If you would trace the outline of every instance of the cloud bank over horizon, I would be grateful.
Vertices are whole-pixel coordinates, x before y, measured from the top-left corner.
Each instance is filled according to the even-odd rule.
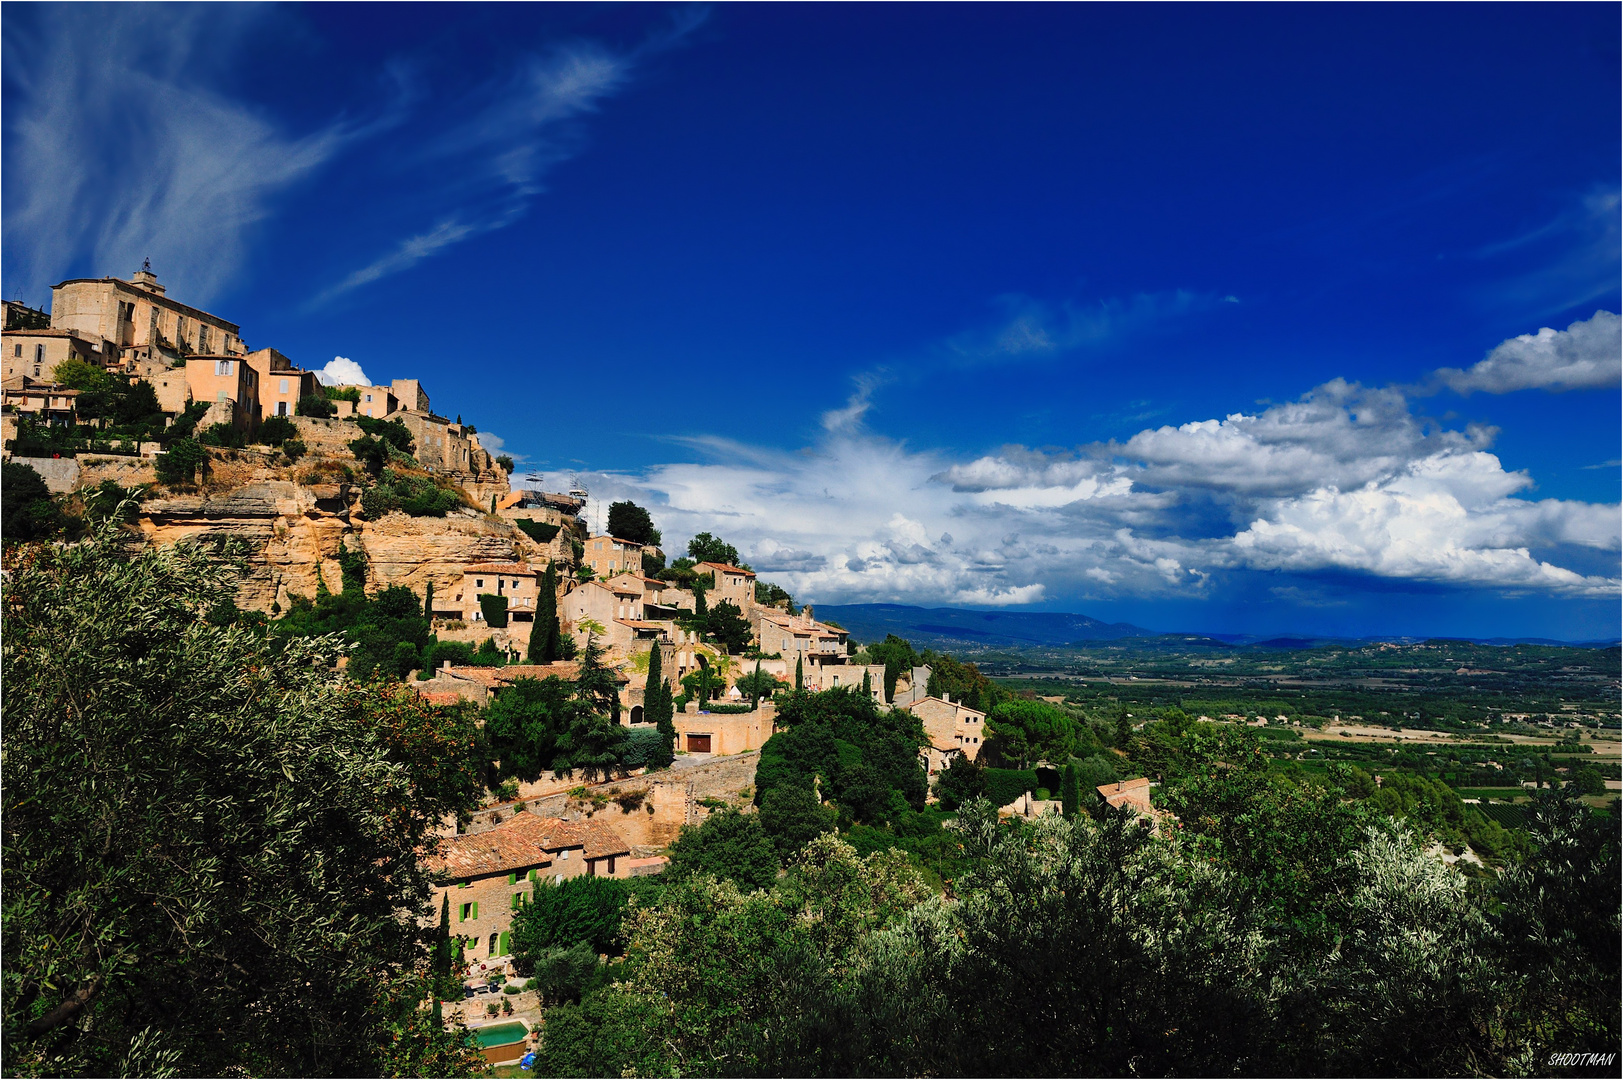
[[[1255,411],[1141,430],[1127,439],[1060,450],[1011,446],[965,461],[939,450],[915,449],[867,428],[873,383],[860,381],[846,407],[823,419],[823,434],[798,452],[773,451],[712,438],[693,441],[709,460],[661,464],[637,473],[582,473],[601,503],[626,497],[652,508],[674,554],[697,531],[711,530],[733,542],[758,571],[784,582],[794,593],[826,602],[866,601],[994,607],[1040,603],[1055,597],[1199,599],[1222,577],[1249,572],[1336,573],[1407,584],[1594,598],[1618,595],[1623,522],[1619,505],[1527,497],[1534,478],[1507,468],[1491,450],[1498,431],[1477,425],[1452,426],[1418,413],[1401,387],[1370,388],[1338,378],[1288,402]],[[1617,316],[1604,311],[1564,332],[1544,331],[1507,340],[1464,376],[1474,386],[1559,388],[1615,381]],[[569,478],[545,473],[542,486]]]

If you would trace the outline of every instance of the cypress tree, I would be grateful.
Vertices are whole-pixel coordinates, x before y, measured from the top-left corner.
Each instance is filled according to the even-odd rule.
[[[442,895],[442,908],[435,942],[434,963],[432,985],[435,998],[435,1012],[436,1020],[440,1019],[440,1000],[450,994],[451,968],[451,946],[449,932],[449,892]]]
[[[704,589],[696,585],[694,589],[695,599],[693,620],[696,628],[702,639],[706,632],[708,617],[708,607]]]
[[[1063,813],[1066,818],[1074,818],[1080,809],[1081,803],[1081,794],[1078,770],[1074,762],[1067,764],[1063,772],[1061,796]]]
[[[1127,748],[1131,738],[1131,728],[1124,706],[1119,706],[1117,715],[1116,728],[1116,739],[1117,747],[1123,749]]]
[[[701,666],[698,684],[698,703],[701,709],[708,703],[710,694],[710,683],[709,670],[707,666]]]
[[[432,622],[433,610],[434,586],[431,579],[427,584],[425,596],[424,611],[424,617]]]
[[[797,655],[797,659],[795,671],[795,691],[798,693],[804,691],[803,662],[803,656]]]
[[[557,615],[557,597],[558,577],[555,563],[549,562],[542,579],[536,605],[536,613],[529,644],[528,657],[532,663],[552,663],[560,658],[560,633]]]
[[[662,652],[657,643],[652,651],[644,701],[645,721],[654,723],[664,739],[663,751],[652,755],[649,764],[651,768],[664,768],[673,761],[676,736],[673,720],[673,696],[662,670]]]
[[[760,661],[761,660],[757,659],[752,684],[752,709],[758,709],[760,698],[760,684],[759,680],[761,672]]]
[[[872,698],[871,673],[865,668],[862,689],[864,698]]]

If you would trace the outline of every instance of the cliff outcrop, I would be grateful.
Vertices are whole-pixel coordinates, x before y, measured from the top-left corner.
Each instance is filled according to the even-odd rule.
[[[148,541],[155,545],[230,536],[248,544],[252,563],[236,599],[240,608],[270,613],[290,607],[290,594],[314,597],[319,580],[335,593],[343,590],[338,554],[345,547],[361,550],[368,559],[368,590],[403,584],[421,596],[431,580],[442,595],[457,582],[465,565],[523,560],[544,563],[566,545],[539,544],[503,519],[463,506],[442,517],[411,517],[396,511],[368,521],[359,504],[365,480],[352,457],[334,441],[293,464],[276,452],[212,449],[206,478],[198,490],[172,491],[160,488],[141,505],[138,526]],[[507,490],[505,473],[482,474],[469,497],[489,499],[490,492]]]

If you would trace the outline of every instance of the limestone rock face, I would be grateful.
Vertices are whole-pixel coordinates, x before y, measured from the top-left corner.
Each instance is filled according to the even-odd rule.
[[[456,581],[464,566],[480,563],[516,561],[520,553],[516,528],[471,511],[454,511],[445,518],[414,518],[394,511],[377,521],[357,521],[360,543],[368,558],[370,589],[402,584],[422,595],[430,579],[441,592]]]

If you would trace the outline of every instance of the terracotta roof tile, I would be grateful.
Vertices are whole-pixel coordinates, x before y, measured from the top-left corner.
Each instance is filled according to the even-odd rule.
[[[753,571],[727,564],[706,561],[696,564],[699,566],[710,567],[721,570],[728,573],[732,573],[752,577],[758,576]]]
[[[441,841],[439,854],[426,860],[431,870],[445,873],[454,880],[512,872],[551,864],[551,856],[543,843],[545,829],[538,817],[527,814],[518,814],[486,832],[447,838]]]

